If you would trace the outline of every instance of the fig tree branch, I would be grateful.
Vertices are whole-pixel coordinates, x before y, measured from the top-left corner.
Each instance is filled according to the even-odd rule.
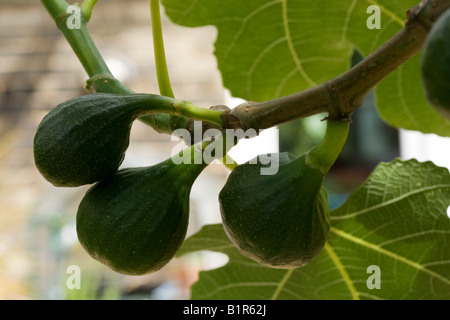
[[[397,33],[389,40],[352,68],[343,74],[320,85],[294,94],[269,101],[261,102],[246,102],[233,109],[226,111],[223,116],[226,128],[240,129],[247,130],[251,128],[257,130],[266,129],[286,122],[320,113],[327,112],[329,118],[348,120],[353,112],[360,106],[365,96],[385,77],[421,50],[430,29],[439,16],[450,7],[450,0],[423,0],[420,4],[408,10],[404,28]]]
[[[64,0],[41,0],[41,2],[55,22],[58,28],[63,35],[82,65],[89,78],[87,81],[86,89],[92,92],[126,94],[130,94],[134,93],[133,91],[121,83],[111,72],[95,44],[87,28],[87,20],[82,10],[80,17],[81,21],[79,29],[71,29],[67,27],[67,20],[70,15],[67,11],[69,4]],[[171,134],[177,128],[186,128],[189,124],[189,119],[182,117],[171,117],[167,114],[155,114],[138,118],[143,122],[154,128],[157,132]],[[97,1],[88,1],[84,8],[91,10]]]
[[[223,129],[253,129],[257,131],[275,126],[290,121],[326,112],[329,118],[349,120],[353,112],[358,109],[367,93],[389,74],[421,50],[430,29],[434,23],[443,12],[450,7],[450,0],[424,0],[416,6],[408,10],[404,28],[376,50],[351,69],[339,76],[315,87],[283,97],[268,101],[260,102],[247,101],[233,109],[225,111],[222,115]],[[84,16],[81,25],[81,29],[74,32],[66,27],[67,14],[66,10],[68,6],[65,0],[41,0],[44,6],[52,17],[79,59],[90,78],[87,82],[87,87],[91,92],[120,93],[124,94],[133,92],[114,77],[108,68],[90,36],[86,26],[86,20]],[[151,126],[158,132],[171,134],[175,128],[188,128],[193,119],[188,119],[181,117],[170,117],[166,114],[156,114],[139,119]]]

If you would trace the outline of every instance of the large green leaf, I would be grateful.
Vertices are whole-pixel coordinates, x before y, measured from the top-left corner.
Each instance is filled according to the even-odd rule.
[[[419,163],[415,160],[403,161],[395,160],[389,163],[381,163],[372,173],[363,185],[340,207],[332,211],[331,218],[332,226],[326,247],[311,263],[303,268],[288,270],[266,268],[241,255],[228,239],[220,224],[204,226],[197,234],[186,240],[181,249],[179,255],[201,250],[220,252],[229,256],[229,261],[224,267],[200,273],[199,280],[192,288],[192,299],[450,299],[450,220],[446,213],[450,203],[450,174],[448,169],[438,167],[430,162]],[[369,277],[379,275],[380,289],[374,288],[370,289],[366,282],[373,283]],[[369,266],[378,266],[380,273],[372,273]]]
[[[408,9],[418,4],[419,0],[371,0],[361,1],[323,0],[319,1],[301,0],[162,0],[167,15],[176,23],[184,26],[193,27],[212,25],[218,30],[215,52],[224,83],[234,96],[249,100],[263,101],[296,92],[324,82],[342,73],[349,68],[350,56],[355,49],[367,56],[402,28]],[[443,119],[427,104],[422,87],[418,59],[414,58],[392,73],[376,90],[379,111],[382,118],[392,126],[446,136],[450,136],[450,121]],[[381,29],[369,30],[366,25],[368,17],[367,8],[371,5],[377,5],[381,10]]]

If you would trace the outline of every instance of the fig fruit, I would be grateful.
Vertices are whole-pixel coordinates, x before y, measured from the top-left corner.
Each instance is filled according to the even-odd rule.
[[[177,164],[170,158],[162,163],[147,167],[122,169],[94,185],[89,189],[80,203],[76,219],[78,238],[83,248],[95,259],[117,272],[129,275],[141,275],[157,271],[167,264],[174,256],[184,240],[188,226],[189,214],[189,196],[192,185],[207,164],[183,163]]]
[[[450,9],[447,9],[437,20],[431,29],[424,46],[420,62],[420,66],[422,74],[423,84],[427,99],[432,106],[446,119],[450,119]]]
[[[324,247],[330,227],[329,216],[329,207],[327,193],[322,185],[324,177],[340,153],[347,137],[349,124],[345,122],[328,120],[327,132],[322,142],[311,150],[297,158],[288,153],[270,154],[270,160],[279,162],[270,166],[278,166],[278,171],[272,175],[262,175],[261,171],[266,161],[258,161],[259,157],[248,162],[237,166],[230,174],[219,195],[220,211],[225,232],[233,243],[242,254],[258,262],[263,265],[275,268],[296,268],[304,266],[312,260]]]
[[[63,102],[50,111],[43,119],[37,129],[34,139],[34,158],[36,166],[45,179],[56,186],[75,187],[96,182],[116,172],[123,160],[128,147],[131,127],[134,120],[142,115],[172,108],[173,100],[161,96],[148,94],[129,94],[125,95],[105,94],[98,93],[82,96]]]
[[[260,170],[263,165],[259,162],[251,161],[238,166],[233,170],[219,196],[221,214],[225,232],[238,249],[248,257],[264,265],[279,268],[296,268],[307,264],[324,246],[329,229],[329,210],[326,190],[322,187],[323,175],[319,169],[309,167],[306,162],[305,155],[297,159],[287,153],[279,153],[279,171],[274,175],[261,175]],[[271,159],[277,159],[271,154]]]

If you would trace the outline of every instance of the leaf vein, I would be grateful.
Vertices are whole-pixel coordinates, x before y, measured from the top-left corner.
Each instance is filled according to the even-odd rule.
[[[349,8],[346,15],[342,31],[341,41],[344,42],[346,41],[346,37],[348,30],[348,26],[350,19],[351,14],[356,6],[357,0],[353,0],[349,7]]]
[[[359,300],[359,296],[358,292],[354,286],[344,266],[339,258],[329,243],[327,242],[324,247],[326,251],[335,265],[341,275],[344,282],[349,290],[351,295],[354,300]]]
[[[444,230],[429,230],[427,231],[417,232],[415,233],[406,235],[388,240],[378,244],[378,246],[382,247],[396,242],[403,241],[407,239],[409,239],[426,235],[436,233],[450,234],[450,231]]]
[[[288,280],[291,276],[293,272],[296,269],[289,269],[285,274],[279,283],[274,293],[271,298],[271,300],[276,300],[284,288]]]
[[[418,271],[422,271],[432,277],[440,280],[446,284],[450,286],[450,280],[439,274],[435,272],[416,262],[410,260],[393,252],[380,247],[379,245],[363,240],[352,235],[348,233],[334,227],[330,227],[330,231],[339,236],[347,240],[374,251],[382,255],[387,256],[394,259],[394,264],[397,265],[397,262],[401,262],[410,266],[414,268]]]
[[[450,188],[450,185],[446,184],[433,185],[435,186],[426,187],[411,191],[412,192],[405,193],[400,196],[378,204],[374,205],[370,207],[367,207],[361,210],[344,215],[338,216],[333,216],[329,218],[332,220],[342,220],[355,217],[364,214],[396,203],[416,194],[437,189],[443,189]]]
[[[373,0],[367,0],[368,3],[378,6],[380,9],[382,11],[393,20],[397,22],[399,25],[403,27],[404,23],[404,20],[402,19],[397,15],[393,12],[388,9],[377,1]]]
[[[236,44],[238,40],[243,33],[246,26],[249,20],[261,11],[269,7],[278,3],[282,0],[275,0],[262,5],[251,12],[246,17],[242,19],[241,27],[240,28],[235,35],[232,41],[225,52],[224,53],[224,59],[226,60],[229,54]]]
[[[299,72],[303,78],[307,81],[309,85],[313,87],[317,85],[309,76],[305,71],[303,67],[302,62],[297,53],[295,50],[292,39],[289,24],[288,15],[287,0],[282,0],[282,19],[284,27],[285,35],[288,46],[293,59],[296,66]]]

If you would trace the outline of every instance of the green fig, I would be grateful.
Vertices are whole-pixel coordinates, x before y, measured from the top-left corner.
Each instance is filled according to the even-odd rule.
[[[131,127],[134,120],[140,116],[154,112],[161,112],[173,109],[173,99],[151,94],[130,94],[126,95],[104,94],[99,93],[82,96],[63,102],[50,111],[43,119],[37,129],[34,139],[34,158],[36,166],[44,178],[56,186],[75,187],[96,182],[116,172],[123,160],[128,147]]]
[[[261,156],[238,166],[232,171],[219,195],[220,210],[224,229],[229,238],[241,253],[263,265],[275,268],[297,268],[306,265],[320,252],[325,245],[330,226],[327,192],[322,185],[324,177],[342,149],[348,133],[348,123],[329,120],[325,138],[320,144],[296,159],[288,153],[270,154],[271,166],[278,167],[277,173],[266,175],[261,174],[265,161],[260,161]]]
[[[428,102],[444,117],[450,120],[450,9],[447,9],[437,20],[431,29],[425,43],[421,57],[420,64],[422,75],[423,84]]]
[[[254,160],[238,166],[233,170],[219,196],[221,214],[225,232],[240,251],[249,257],[264,265],[280,268],[294,268],[303,266],[311,260],[323,247],[330,227],[329,220],[329,210],[326,190],[322,188],[323,174],[319,169],[307,167],[305,156],[295,159],[292,155],[285,153],[279,153],[278,172],[274,175],[261,175],[260,169],[264,167],[260,162],[253,164]],[[271,159],[276,159],[272,153]]]
[[[87,192],[79,205],[76,220],[78,238],[82,246],[91,256],[116,272],[129,275],[140,275],[158,271],[172,259],[184,240],[188,226],[189,214],[189,197],[192,186],[197,177],[208,164],[184,163],[177,164],[172,157],[162,163],[147,167],[123,169],[92,186]]]

